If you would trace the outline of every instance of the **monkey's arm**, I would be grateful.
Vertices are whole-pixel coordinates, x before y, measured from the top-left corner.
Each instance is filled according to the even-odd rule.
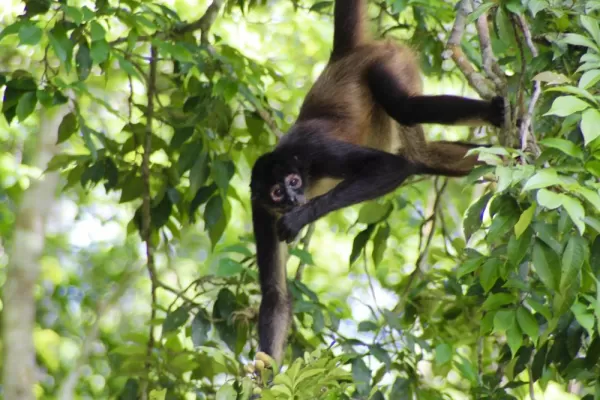
[[[265,209],[258,202],[252,201],[253,226],[256,244],[257,260],[262,297],[259,312],[258,328],[259,332],[259,349],[272,357],[280,365],[284,354],[284,348],[292,316],[291,299],[287,289],[286,270],[286,244],[280,242],[276,232],[276,218]]]
[[[368,200],[377,198],[394,190],[410,175],[428,172],[427,167],[411,162],[405,157],[347,143],[331,140],[321,143],[317,154],[313,155],[313,163],[320,172],[320,177],[343,178],[341,182],[330,191],[323,195],[316,197],[304,205],[295,208],[282,216],[277,223],[277,231],[280,240],[291,241],[305,225],[315,221],[333,211]]]
[[[449,125],[478,125],[491,124],[498,127],[502,126],[504,119],[504,99],[498,96],[489,101],[479,100],[450,95],[427,96],[423,95],[417,96],[410,96],[402,87],[394,75],[383,62],[375,62],[367,71],[366,77],[369,87],[376,102],[381,105],[388,114],[402,125],[408,126],[425,123],[433,123]]]

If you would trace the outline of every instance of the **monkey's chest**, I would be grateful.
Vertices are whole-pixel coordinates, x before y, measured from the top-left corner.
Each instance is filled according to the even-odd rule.
[[[326,177],[320,178],[315,180],[311,183],[309,188],[306,194],[307,199],[309,200],[315,197],[325,194],[331,190],[340,183],[342,179]]]

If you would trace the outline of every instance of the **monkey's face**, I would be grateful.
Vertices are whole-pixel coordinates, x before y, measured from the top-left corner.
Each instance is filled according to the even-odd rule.
[[[305,191],[306,183],[306,177],[301,169],[297,157],[292,156],[288,159],[276,156],[271,152],[260,157],[255,164],[252,171],[251,185],[252,199],[257,200],[273,211],[282,214],[306,202]]]

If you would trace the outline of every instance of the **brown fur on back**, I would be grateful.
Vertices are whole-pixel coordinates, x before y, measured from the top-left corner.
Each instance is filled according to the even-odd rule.
[[[409,96],[422,95],[422,82],[421,73],[415,53],[408,47],[387,40],[361,44],[345,56],[331,61],[317,79],[307,95],[301,108],[297,123],[311,120],[326,119],[335,121],[335,128],[327,133],[330,137],[357,145],[369,147],[396,154],[401,154],[411,160],[421,162],[436,168],[447,168],[468,173],[477,162],[476,157],[464,157],[467,150],[464,146],[450,144],[446,142],[427,142],[422,125],[406,126],[400,124],[387,114],[383,108],[376,103],[367,84],[366,73],[369,67],[376,63],[383,64],[396,75],[397,81]]]
[[[375,63],[382,63],[388,66],[390,70],[395,72],[399,82],[410,96],[422,94],[422,84],[420,72],[414,52],[407,47],[388,41],[364,43],[346,56],[329,63],[315,82],[305,99],[298,118],[298,122],[320,118],[333,119],[337,122],[335,131],[329,133],[333,138],[357,145],[370,147],[389,152],[399,153],[401,137],[423,134],[420,127],[404,127],[391,118],[374,100],[367,85],[366,70]]]

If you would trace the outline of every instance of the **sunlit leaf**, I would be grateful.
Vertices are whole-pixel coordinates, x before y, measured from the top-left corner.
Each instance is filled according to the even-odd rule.
[[[584,137],[585,145],[589,145],[593,141],[600,136],[600,112],[596,109],[587,109],[582,115],[580,127]]]
[[[574,96],[560,96],[554,100],[551,108],[545,115],[554,115],[562,117],[568,116],[574,113],[582,111],[590,107],[590,104]]]

